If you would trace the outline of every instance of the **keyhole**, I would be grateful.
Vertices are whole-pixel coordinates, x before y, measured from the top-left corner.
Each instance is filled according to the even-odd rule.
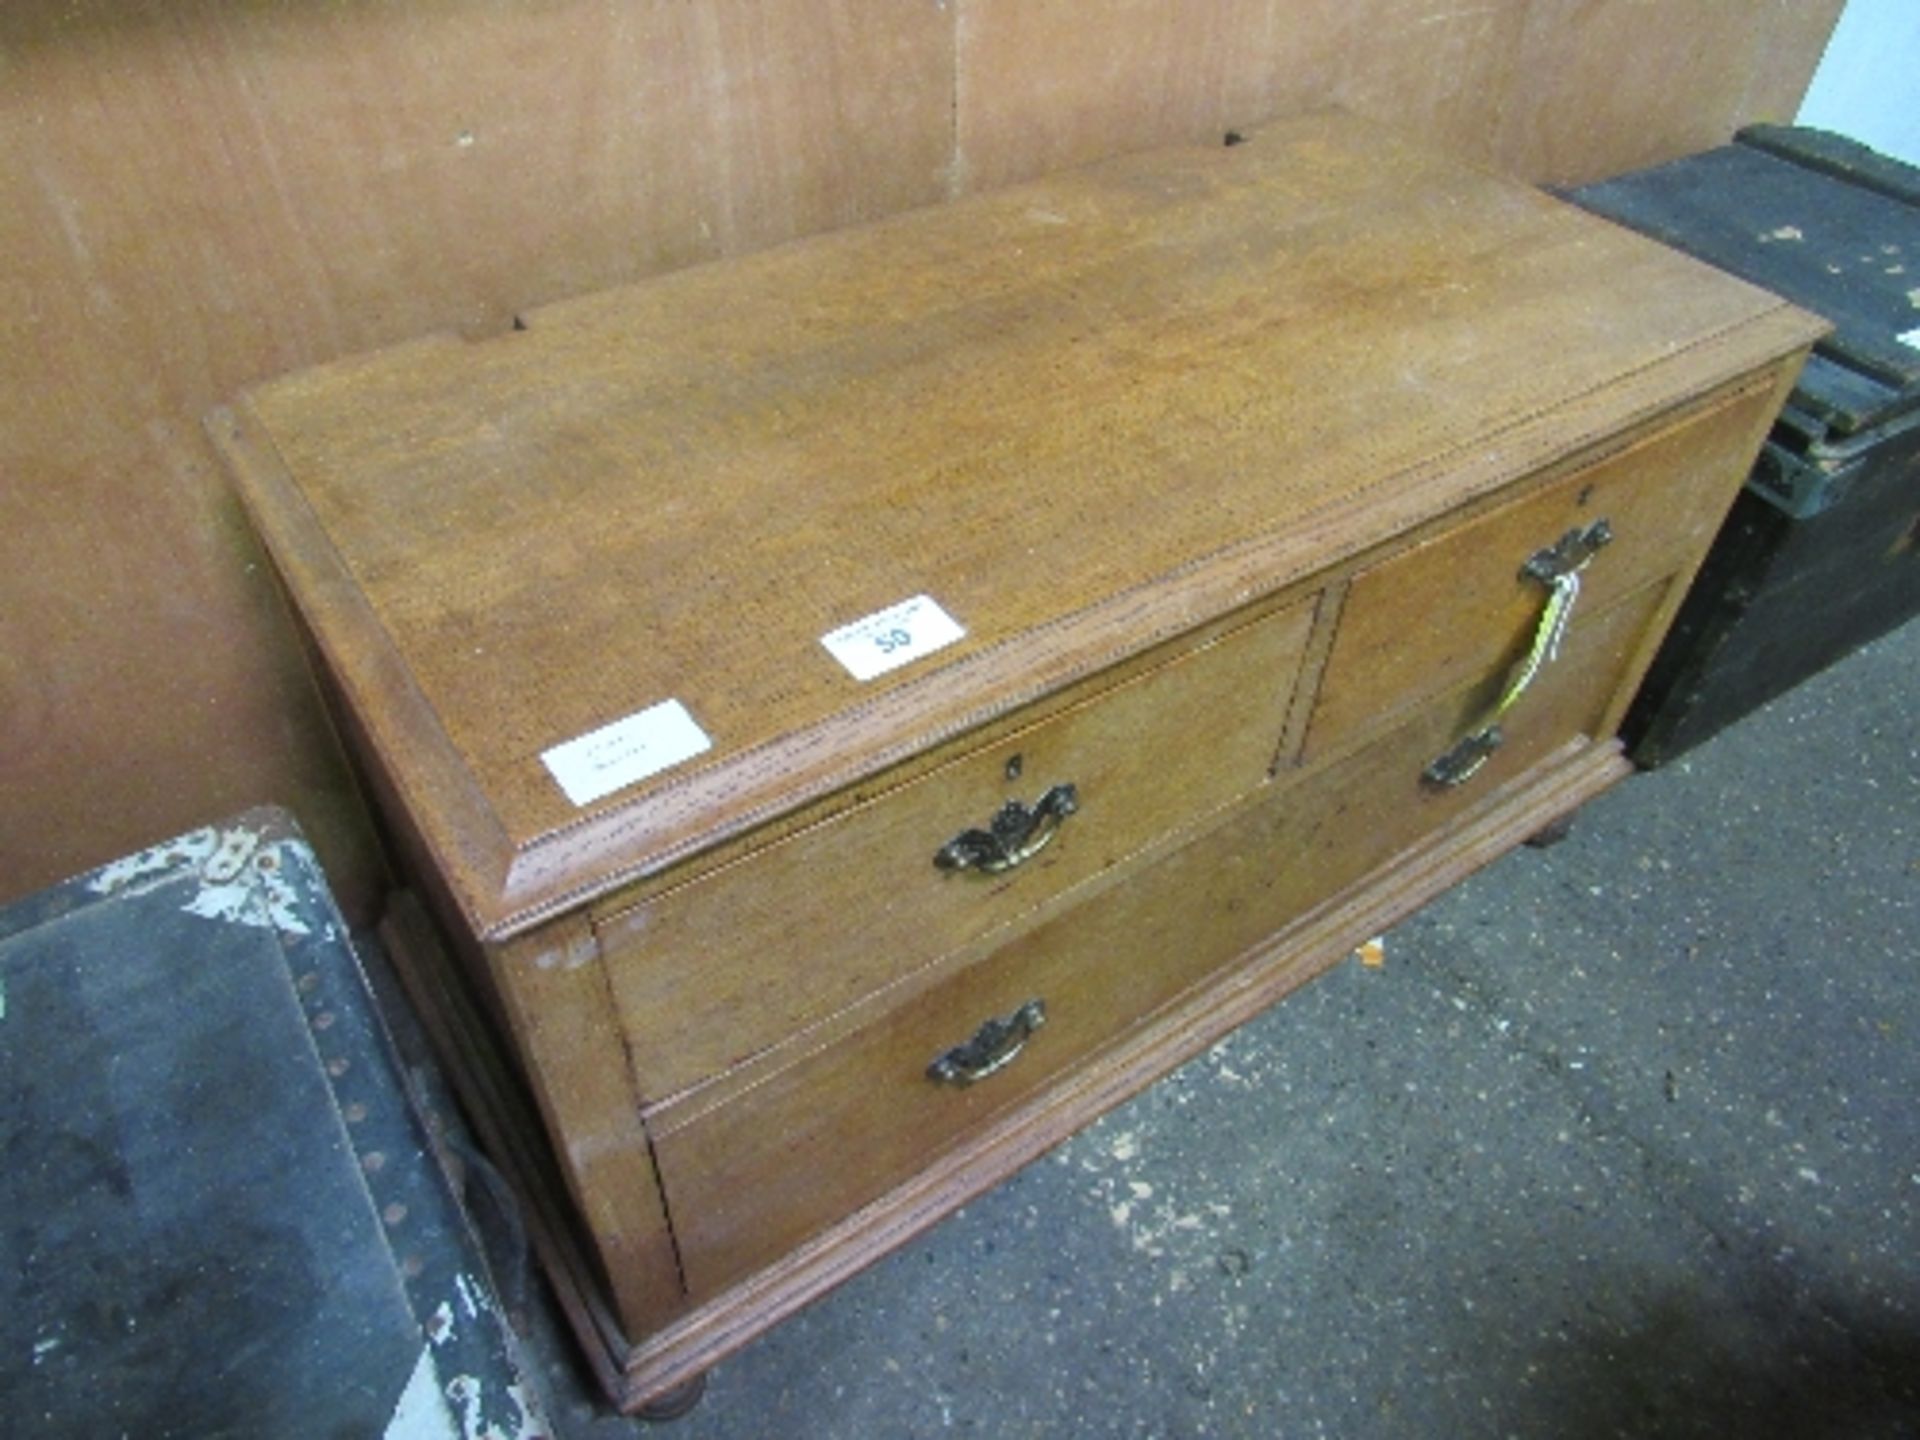
[[[1010,783],[1019,779],[1023,770],[1023,755],[1016,753],[1005,762],[1004,772],[1006,780]]]

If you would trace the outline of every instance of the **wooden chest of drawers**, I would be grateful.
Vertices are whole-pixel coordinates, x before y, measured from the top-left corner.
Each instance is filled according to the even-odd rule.
[[[408,980],[446,1041],[480,1125],[534,1211],[541,1248],[611,1394],[641,1405],[1016,1168],[1403,914],[1625,773],[1610,734],[1818,324],[1780,301],[1544,197],[1333,114],[1281,124],[1231,148],[1165,150],[534,312],[496,339],[440,338],[262,385],[210,421],[290,592],[349,740],[447,951],[397,925]]]

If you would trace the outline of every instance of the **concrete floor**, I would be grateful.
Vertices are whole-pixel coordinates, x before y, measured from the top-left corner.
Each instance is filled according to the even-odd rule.
[[[887,1437],[1920,1436],[1920,625],[1907,626],[1662,771],[1636,777],[1590,806],[1562,846],[1513,854],[1388,935],[1384,966],[1347,963],[965,1211],[716,1369],[702,1407],[667,1431],[605,1418],[582,1399],[561,1351],[542,1341],[562,1437]]]

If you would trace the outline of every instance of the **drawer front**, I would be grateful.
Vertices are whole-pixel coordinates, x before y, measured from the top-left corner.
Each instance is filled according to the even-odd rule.
[[[954,949],[1021,919],[1152,841],[1262,784],[1271,767],[1313,616],[1310,600],[1260,616],[1119,685],[599,924],[600,943],[643,1097],[669,1096],[823,1019]],[[1071,785],[1077,809],[1043,816],[1026,842],[1032,858],[1004,871],[936,866],[935,854],[965,831],[983,829],[1012,800],[1037,811],[1046,792]]]
[[[1528,560],[1572,531],[1605,521],[1613,537],[1585,565],[1577,610],[1601,609],[1702,551],[1725,513],[1766,421],[1770,390],[1741,394],[1529,495],[1362,571],[1350,585],[1308,735],[1305,757],[1324,755],[1466,677],[1512,663],[1526,652],[1547,599],[1545,585],[1520,573]]]
[[[689,1284],[696,1301],[723,1289],[908,1178],[944,1149],[1044,1086],[1236,956],[1357,881],[1599,721],[1668,590],[1659,583],[1586,619],[1507,743],[1468,785],[1436,791],[1420,774],[1477,711],[1485,680],[1450,691],[1391,733],[1329,767],[1277,786],[1206,833],[892,1009],[868,1018],[864,1005],[822,1049],[740,1094],[709,1106],[700,1092],[648,1111],[647,1120]],[[1013,1016],[1038,1000],[1046,1020],[1005,1067],[964,1088],[928,1079],[929,1062],[975,1036],[982,1022]]]

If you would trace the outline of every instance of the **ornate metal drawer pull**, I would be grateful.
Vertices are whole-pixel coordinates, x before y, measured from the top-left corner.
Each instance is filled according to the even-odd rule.
[[[937,850],[933,862],[940,870],[973,870],[991,875],[1015,868],[1035,856],[1052,841],[1063,821],[1078,810],[1077,790],[1072,783],[1053,786],[1030,808],[1018,800],[1008,802],[991,820],[987,829],[968,829]]]
[[[1614,538],[1609,520],[1600,517],[1588,525],[1568,530],[1554,545],[1537,550],[1521,567],[1520,578],[1536,581],[1547,589],[1548,597],[1526,654],[1510,671],[1497,702],[1476,727],[1424,769],[1421,780],[1442,789],[1460,785],[1477,773],[1503,741],[1499,723],[1548,663],[1556,659],[1581,589],[1580,573],[1599,551]]]
[[[1504,736],[1496,724],[1466,735],[1446,752],[1432,761],[1421,774],[1427,784],[1444,788],[1460,785],[1473,776],[1490,758],[1503,742]]]
[[[970,1041],[947,1051],[929,1065],[926,1074],[934,1082],[963,1086],[971,1085],[1002,1069],[1018,1056],[1033,1033],[1045,1025],[1046,1015],[1044,1002],[1036,997],[1005,1018],[991,1018],[982,1025]]]
[[[1584,568],[1599,550],[1614,539],[1610,523],[1606,518],[1598,518],[1586,527],[1569,530],[1554,545],[1535,552],[1522,567],[1521,575],[1551,588],[1560,577],[1572,574]]]

